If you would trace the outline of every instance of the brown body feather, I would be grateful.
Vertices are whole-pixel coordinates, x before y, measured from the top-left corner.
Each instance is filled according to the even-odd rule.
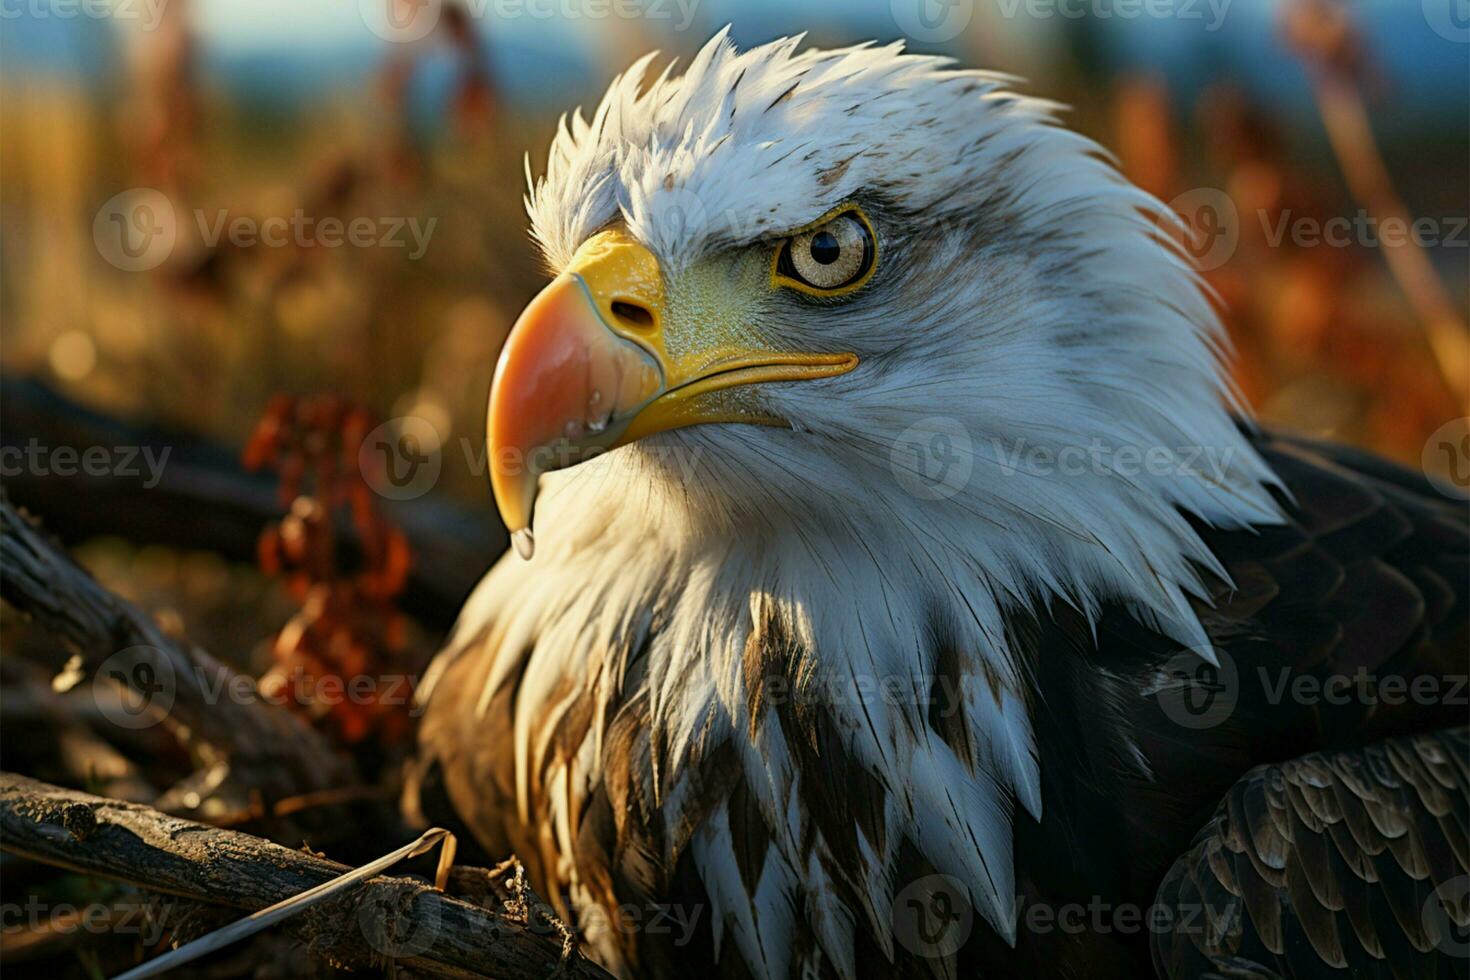
[[[1157,967],[1161,976],[1464,977],[1467,963],[1426,931],[1423,909],[1436,885],[1466,879],[1467,741],[1464,735],[1470,581],[1467,506],[1438,496],[1424,480],[1371,458],[1298,440],[1257,436],[1257,447],[1290,492],[1289,524],[1243,532],[1200,531],[1233,579],[1198,609],[1221,665],[1219,672],[1118,607],[1105,607],[1095,624],[1063,605],[1014,616],[1011,630],[1034,681],[1032,711],[1041,758],[1043,818],[1016,817],[1014,844],[1020,915],[1014,947],[973,914],[958,950],[886,940],[860,913],[828,933],[853,937],[841,970],[828,959],[818,972],[837,976],[1143,976]],[[706,819],[727,822],[741,882],[753,894],[771,841],[768,827],[728,742],[700,746],[684,823],[667,829],[658,817],[659,747],[651,737],[639,661],[648,630],[606,648],[623,685],[572,700],[536,732],[538,771],[525,775],[527,811],[518,809],[510,722],[522,671],[517,667],[481,702],[498,643],[493,623],[447,664],[427,707],[417,788],[426,810],[446,802],[490,853],[515,852],[565,915],[590,901],[614,911],[595,932],[593,947],[638,976],[755,975],[726,935],[717,959],[711,905],[687,843]],[[789,737],[808,827],[822,838],[823,880],[855,910],[873,904],[856,855],[863,842],[884,840],[883,784],[845,752],[829,711],[766,694],[804,659],[776,618],[753,628],[743,665],[754,726],[776,715]],[[906,839],[891,873],[895,892],[911,884],[931,902],[934,869]],[[832,911],[821,895],[805,895],[795,935],[766,937],[802,952],[823,944],[811,924]],[[966,760],[977,746],[963,715],[931,711],[930,726]],[[590,727],[605,731],[589,786],[563,786]],[[558,792],[573,800],[572,854],[559,854],[547,814]],[[1182,907],[1202,900],[1224,918],[1216,931],[1184,927]],[[1172,926],[1149,925],[1159,907],[1179,913]],[[674,909],[692,928],[654,927]],[[936,622],[934,640],[942,650],[947,631]]]

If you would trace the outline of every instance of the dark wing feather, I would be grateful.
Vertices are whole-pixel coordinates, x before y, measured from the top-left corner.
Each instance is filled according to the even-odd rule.
[[[1178,927],[1153,934],[1154,964],[1160,976],[1173,980],[1223,974],[1247,964],[1261,976],[1421,978],[1465,976],[1470,967],[1470,867],[1451,839],[1463,839],[1470,808],[1470,734],[1461,728],[1385,740],[1360,748],[1312,754],[1280,764],[1259,767],[1235,784],[1190,848],[1166,874],[1157,898],[1178,923],[1224,922],[1224,929]]]
[[[1247,532],[1197,527],[1230,576],[1198,610],[1224,670],[1218,671],[1118,607],[1106,607],[1095,627],[1060,603],[1015,624],[1016,647],[1028,652],[1039,690],[1035,711],[1045,811],[1041,824],[1017,823],[1017,882],[1029,902],[1085,905],[1098,895],[1109,905],[1151,906],[1158,886],[1229,791],[1231,806],[1277,818],[1240,823],[1252,836],[1245,864],[1217,849],[1173,883],[1181,902],[1208,909],[1245,895],[1261,916],[1252,927],[1283,955],[1323,963],[1317,949],[1374,977],[1360,932],[1403,937],[1387,927],[1416,914],[1412,890],[1385,894],[1365,883],[1422,857],[1431,867],[1465,866],[1465,829],[1451,818],[1437,834],[1398,832],[1394,824],[1411,817],[1368,791],[1384,774],[1366,762],[1332,771],[1331,781],[1300,760],[1288,799],[1259,779],[1235,785],[1252,768],[1465,724],[1470,588],[1470,506],[1438,495],[1423,478],[1371,457],[1298,439],[1259,433],[1255,444],[1286,485],[1288,523]],[[1127,947],[1139,957],[1134,976],[1148,969],[1150,935],[1112,928],[1073,935],[1021,932],[1014,957],[1045,970],[1073,947],[1072,972],[1084,976],[1105,952]],[[1210,968],[1218,976],[1271,976],[1282,964],[1239,956],[1219,958]],[[1182,706],[1218,696],[1218,709],[1193,717]],[[1382,755],[1371,764],[1409,767],[1399,756]],[[1299,846],[1304,856],[1287,876],[1285,858]],[[1300,895],[1305,915],[1280,913]],[[1464,795],[1463,781],[1442,789]]]
[[[1424,479],[1370,457],[1298,439],[1260,435],[1257,448],[1278,473],[1291,497],[1287,524],[1251,532],[1199,529],[1235,584],[1216,583],[1212,600],[1198,610],[1223,668],[1225,708],[1217,722],[1181,725],[1178,705],[1188,696],[1209,691],[1171,690],[1159,677],[1164,662],[1173,670],[1202,662],[1123,615],[1108,615],[1100,626],[1093,663],[1116,675],[1135,677],[1144,698],[1129,711],[1131,736],[1148,762],[1154,789],[1166,794],[1158,807],[1142,807],[1135,822],[1141,835],[1164,846],[1157,874],[1178,854],[1227,788],[1251,767],[1329,749],[1461,724],[1466,716],[1465,678],[1470,647],[1470,506],[1438,495]],[[1187,688],[1211,679],[1213,671],[1173,679]]]
[[[1239,535],[1215,535],[1210,541],[1233,575],[1250,568],[1249,589],[1222,593],[1206,620],[1235,673],[1237,704],[1228,722],[1202,739],[1207,752],[1239,750],[1265,762],[1233,785],[1191,847],[1165,875],[1157,900],[1181,917],[1203,901],[1223,931],[1164,931],[1153,934],[1154,965],[1162,977],[1227,976],[1238,970],[1279,977],[1465,977],[1470,961],[1463,958],[1470,873],[1464,841],[1470,798],[1470,748],[1464,728],[1432,729],[1464,723],[1470,547],[1466,504],[1444,499],[1420,476],[1354,451],[1289,438],[1264,436],[1259,447],[1292,493],[1291,524],[1251,540]],[[1272,672],[1276,683],[1307,681],[1305,698],[1279,686],[1270,694]],[[1437,918],[1440,899],[1460,902],[1450,917]],[[1167,768],[1180,757],[1150,752],[1150,760]],[[1457,939],[1434,931],[1438,925],[1460,930]]]

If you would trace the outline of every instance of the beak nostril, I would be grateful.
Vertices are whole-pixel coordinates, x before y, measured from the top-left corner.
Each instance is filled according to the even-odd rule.
[[[654,316],[645,306],[622,300],[616,300],[611,303],[611,312],[616,318],[632,328],[643,330],[650,329],[654,324]]]

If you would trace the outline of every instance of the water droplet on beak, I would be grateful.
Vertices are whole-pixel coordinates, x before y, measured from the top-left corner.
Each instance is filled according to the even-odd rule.
[[[512,544],[517,555],[523,560],[530,560],[534,554],[535,544],[533,533],[530,528],[523,528],[512,533],[511,538]]]

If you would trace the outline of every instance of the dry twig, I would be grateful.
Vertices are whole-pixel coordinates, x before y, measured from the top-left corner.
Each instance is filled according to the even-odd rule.
[[[234,779],[259,790],[269,800],[353,782],[348,765],[320,734],[289,713],[253,695],[253,681],[230,670],[207,653],[167,636],[145,613],[106,590],[17,511],[7,498],[0,494],[0,596],[41,623],[91,674],[100,670],[129,686],[140,699],[137,711],[153,711],[207,767],[227,761]]]
[[[254,912],[321,886],[353,870],[348,867],[253,836],[180,819],[140,805],[99,798],[10,774],[0,774],[0,849],[39,861],[127,882],[143,888],[204,903]],[[537,917],[507,909],[488,909],[452,897],[413,877],[374,877],[353,890],[312,907],[281,925],[319,955],[348,967],[370,967],[389,960],[427,974],[452,977],[491,976],[508,980],[541,980],[554,972],[574,980],[606,980],[610,975],[564,944],[561,930]]]

